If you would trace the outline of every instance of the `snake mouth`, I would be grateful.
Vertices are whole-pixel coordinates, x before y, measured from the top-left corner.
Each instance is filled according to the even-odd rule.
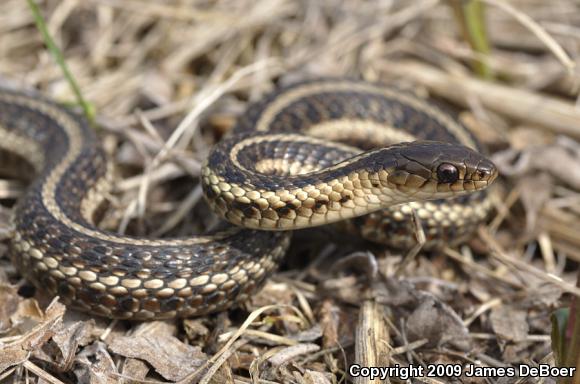
[[[497,176],[497,173],[491,174],[486,180],[458,179],[452,183],[443,183],[439,182],[435,179],[424,179],[418,175],[409,174],[405,177],[399,172],[396,177],[389,177],[389,180],[397,190],[405,194],[416,197],[437,199],[435,198],[445,198],[477,191],[483,190],[490,186]]]
[[[471,176],[467,177],[459,178],[452,182],[442,182],[435,178],[428,179],[424,179],[417,175],[409,174],[406,180],[403,184],[397,184],[397,189],[402,192],[410,192],[417,191],[412,195],[420,195],[426,193],[433,194],[433,198],[446,197],[468,193],[483,190],[490,186],[497,177],[497,170],[483,176],[476,178]]]

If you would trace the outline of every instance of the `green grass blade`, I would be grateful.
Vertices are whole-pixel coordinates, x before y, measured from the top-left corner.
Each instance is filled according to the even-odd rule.
[[[86,101],[82,94],[78,85],[70,71],[61,51],[57,46],[49,32],[45,21],[38,6],[34,0],[26,0],[32,13],[37,27],[40,32],[49,51],[62,71],[77,100],[88,120],[93,124],[95,119],[95,110],[94,106]]]
[[[464,38],[469,44],[478,57],[472,61],[473,70],[481,77],[488,80],[492,80],[494,76],[493,72],[486,60],[490,52],[490,45],[487,31],[485,23],[485,5],[479,0],[448,0],[454,12],[454,14]]]

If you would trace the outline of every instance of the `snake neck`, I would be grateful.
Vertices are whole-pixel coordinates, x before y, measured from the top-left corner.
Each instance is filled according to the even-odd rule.
[[[488,181],[480,178],[475,170],[485,166],[487,161],[478,154],[464,146],[433,142],[404,143],[361,153],[355,148],[318,139],[294,134],[267,134],[237,134],[223,140],[213,149],[203,168],[202,183],[206,198],[215,211],[234,224],[246,227],[273,230],[280,230],[311,227],[356,217],[401,203],[459,196],[487,186]],[[456,183],[445,183],[436,179],[438,164],[445,163],[446,158],[462,167]]]

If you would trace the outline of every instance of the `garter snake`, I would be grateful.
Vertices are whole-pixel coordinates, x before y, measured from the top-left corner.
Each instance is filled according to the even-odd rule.
[[[34,168],[36,177],[14,210],[14,232],[10,244],[10,256],[20,272],[35,285],[80,310],[112,318],[145,319],[193,316],[219,311],[250,297],[279,263],[289,244],[288,230],[320,225],[352,218],[349,225],[369,239],[401,247],[414,242],[409,218],[414,208],[423,223],[430,244],[465,237],[489,210],[489,199],[483,190],[498,176],[494,165],[479,153],[479,144],[463,126],[427,101],[400,91],[359,81],[328,79],[296,84],[276,91],[249,108],[230,133],[213,148],[203,168],[201,181],[208,203],[218,214],[235,225],[219,232],[179,239],[148,239],[120,235],[99,229],[93,222],[94,213],[112,183],[111,165],[97,143],[97,138],[83,119],[41,97],[4,90],[0,91],[0,149],[24,159]]]

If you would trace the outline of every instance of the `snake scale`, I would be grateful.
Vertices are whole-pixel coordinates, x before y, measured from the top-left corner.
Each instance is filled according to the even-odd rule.
[[[427,101],[392,88],[355,80],[324,79],[299,83],[277,90],[249,108],[230,133],[213,148],[202,170],[201,181],[207,201],[216,213],[235,225],[209,234],[175,239],[149,239],[120,235],[99,229],[92,218],[112,184],[111,165],[84,119],[39,96],[4,90],[0,90],[0,158],[7,169],[14,159],[24,160],[36,177],[14,208],[13,229],[9,253],[18,270],[39,288],[59,297],[66,305],[101,316],[140,320],[195,316],[223,310],[250,297],[278,265],[290,242],[289,230],[348,220],[348,226],[370,240],[402,248],[414,243],[411,213],[417,212],[428,238],[427,246],[460,240],[469,234],[486,215],[491,205],[484,189],[498,176],[495,166],[480,153],[480,145],[463,126]]]

